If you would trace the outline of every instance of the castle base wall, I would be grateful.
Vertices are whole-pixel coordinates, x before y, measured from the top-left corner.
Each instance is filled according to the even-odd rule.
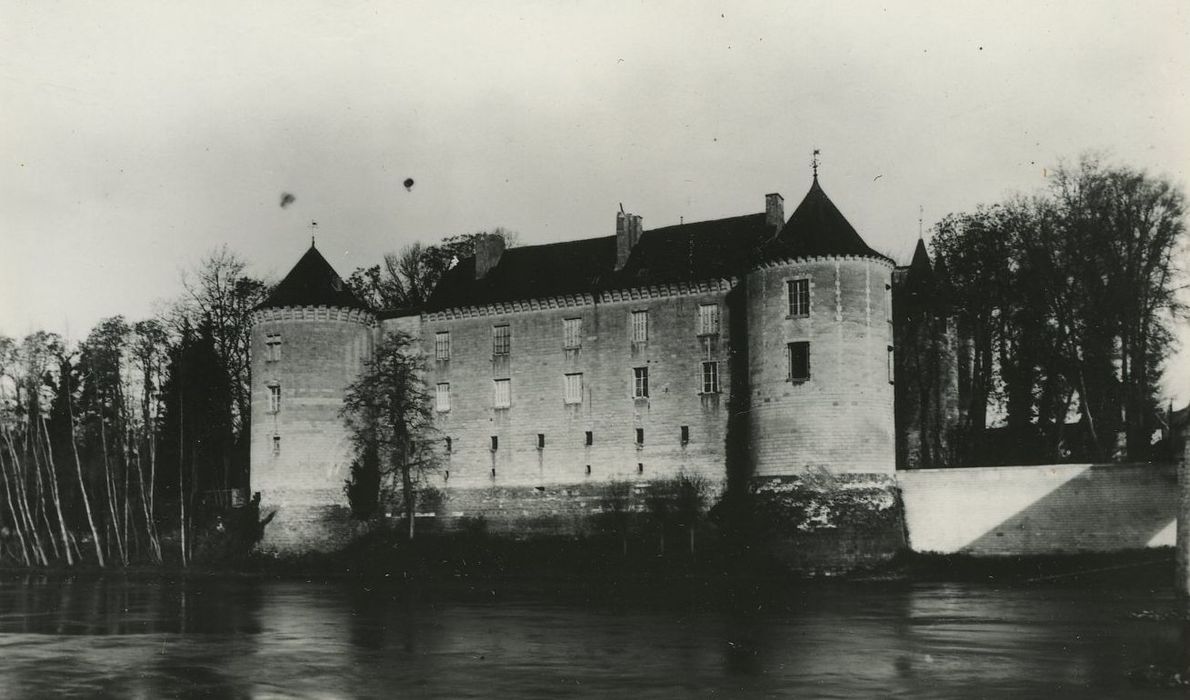
[[[753,532],[766,553],[791,570],[804,572],[829,573],[877,565],[888,560],[905,549],[903,509],[894,476],[882,473],[834,473],[818,470],[795,476],[755,478],[751,485]]]
[[[905,506],[909,544],[914,551],[992,556],[1058,554],[1115,551],[1174,545],[1178,502],[1177,471],[1173,465],[1132,464],[1060,465],[936,469],[906,471],[898,474]]]
[[[342,500],[342,494],[322,491],[272,489],[262,493],[260,517],[270,519],[257,546],[258,551],[269,555],[292,556],[318,552],[333,552],[342,549],[354,539],[368,531],[371,525],[352,519],[348,506],[336,504]]]

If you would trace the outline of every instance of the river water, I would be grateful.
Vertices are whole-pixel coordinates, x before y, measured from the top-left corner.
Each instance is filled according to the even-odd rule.
[[[1041,585],[1009,587],[975,584],[805,584],[758,596],[690,583],[606,589],[599,585],[551,591],[527,585],[460,587],[447,591],[401,585],[244,578],[0,577],[0,697],[231,697],[442,697],[447,698],[564,697],[1180,697],[1178,691],[1133,686],[1128,671],[1153,664],[1173,666],[1184,660],[1182,624],[1172,620],[1173,590],[1139,584],[1110,586]]]

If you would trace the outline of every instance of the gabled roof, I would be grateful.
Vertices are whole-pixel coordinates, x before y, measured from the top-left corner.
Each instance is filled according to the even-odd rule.
[[[343,281],[313,244],[280,283],[275,286],[265,300],[256,308],[271,308],[293,306],[324,306],[354,309],[370,310],[368,306],[357,297]]]
[[[426,305],[426,311],[522,299],[535,299],[576,294],[592,294],[607,290],[723,278],[740,274],[762,236],[771,230],[765,225],[765,214],[755,214],[665,227],[644,231],[623,268],[616,271],[616,237],[611,236],[544,245],[511,248],[504,251],[497,265],[483,279],[475,280],[475,257],[464,258],[443,276]]]
[[[765,256],[780,255],[796,258],[831,256],[849,256],[874,257],[894,262],[886,256],[870,248],[828,197],[815,177],[810,189],[773,242],[765,246]]]

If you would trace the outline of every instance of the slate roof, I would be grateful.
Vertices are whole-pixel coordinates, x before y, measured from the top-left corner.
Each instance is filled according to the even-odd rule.
[[[293,306],[324,306],[354,309],[370,310],[368,306],[355,295],[316,248],[312,245],[280,283],[275,286],[265,300],[256,308],[271,308]]]
[[[794,258],[828,256],[847,256],[876,257],[892,263],[891,259],[869,247],[829,198],[815,177],[810,189],[784,226],[777,238],[765,247],[764,254],[768,256],[782,256]]]
[[[764,213],[666,227],[644,231],[623,269],[616,271],[616,237],[612,236],[544,245],[511,248],[504,251],[496,267],[483,279],[475,280],[475,257],[465,258],[445,274],[427,303],[426,311],[496,302],[600,292],[605,290],[723,278],[738,274],[743,270],[756,246],[763,236],[773,232],[766,226]]]
[[[767,224],[764,212],[759,213],[645,230],[622,270],[615,270],[617,240],[612,236],[506,249],[497,264],[484,279],[475,280],[475,257],[462,260],[443,276],[426,305],[426,311],[499,302],[591,293],[616,289],[727,278],[744,273],[751,264],[766,257],[807,257],[845,255],[890,259],[868,247],[827,196],[815,178],[811,188],[779,234]]]

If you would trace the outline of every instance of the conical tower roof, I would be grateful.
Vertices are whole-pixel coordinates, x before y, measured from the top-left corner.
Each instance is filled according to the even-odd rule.
[[[299,306],[323,306],[353,309],[370,310],[368,306],[356,296],[316,248],[313,244],[279,284],[275,286],[266,299],[258,308],[270,308]]]
[[[815,177],[810,189],[777,236],[780,252],[791,257],[850,256],[873,257],[888,260],[887,256],[881,254],[869,247],[826,194]]]

